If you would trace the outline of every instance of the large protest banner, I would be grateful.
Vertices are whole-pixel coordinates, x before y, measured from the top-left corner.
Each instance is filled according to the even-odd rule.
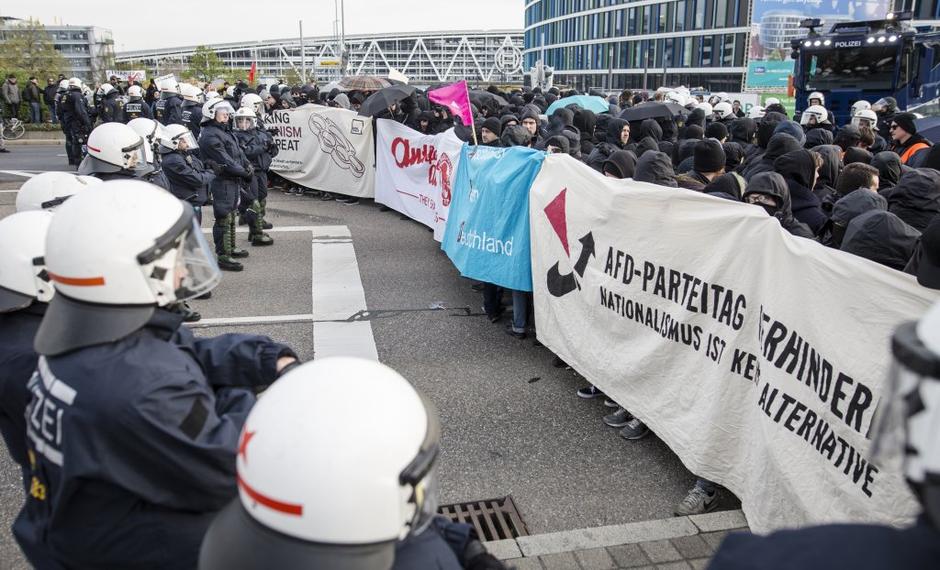
[[[295,109],[276,111],[265,118],[265,127],[278,129],[275,138],[279,151],[272,164],[271,170],[288,180],[309,188],[358,197],[374,197],[374,152],[372,119],[348,110],[310,105],[304,105]]]
[[[684,190],[605,178],[569,157],[559,155],[546,158],[530,194],[535,313],[539,340],[643,422],[672,448],[691,472],[726,486],[740,498],[751,528],[757,533],[788,526],[841,521],[907,522],[917,509],[899,471],[870,463],[868,433],[883,391],[890,360],[889,339],[897,324],[920,317],[939,295],[918,285],[913,277],[805,239],[792,237],[761,209]]]
[[[465,145],[462,150],[454,193],[448,216],[442,247],[462,275],[518,291],[532,291],[528,206],[530,186],[538,173],[545,156],[544,152],[522,147],[501,148]]]
[[[377,119],[375,200],[433,229],[436,241],[442,241],[444,233],[463,142],[454,134],[453,129],[434,136],[424,135],[395,121],[384,119]]]

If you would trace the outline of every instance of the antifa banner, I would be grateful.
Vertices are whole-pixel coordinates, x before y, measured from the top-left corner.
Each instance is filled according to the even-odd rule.
[[[529,190],[545,157],[544,152],[522,147],[501,148],[463,145],[442,248],[463,276],[520,291],[532,291],[532,281],[529,239]]]
[[[310,105],[304,105],[295,109],[276,111],[264,119],[266,128],[277,128],[277,133],[274,138],[279,150],[270,169],[284,178],[307,188],[358,197],[374,197],[374,153],[372,120],[349,110]]]
[[[424,135],[395,121],[378,118],[376,144],[377,152],[375,194],[375,200],[433,229],[435,240],[442,241],[446,223],[463,142],[454,134],[453,129],[434,136]]]
[[[535,314],[539,340],[612,398],[649,426],[695,474],[722,484],[739,497],[752,530],[761,533],[784,527],[847,521],[898,524],[909,522],[918,508],[897,468],[873,464],[870,459],[872,420],[883,394],[890,361],[890,338],[897,324],[920,317],[939,295],[918,285],[913,277],[809,240],[792,237],[759,208],[689,191],[605,178],[568,156],[548,156],[531,190],[530,203]]]

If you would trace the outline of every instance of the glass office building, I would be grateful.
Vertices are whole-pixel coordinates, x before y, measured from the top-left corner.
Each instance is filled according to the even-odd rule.
[[[576,86],[580,89],[595,87],[610,90],[637,88],[655,89],[663,85],[701,87],[715,91],[740,92],[745,67],[750,0],[525,0],[524,57],[526,69],[532,67],[540,59],[554,68],[555,82]]]

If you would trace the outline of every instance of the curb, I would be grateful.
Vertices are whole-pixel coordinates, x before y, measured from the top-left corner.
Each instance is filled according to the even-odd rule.
[[[744,528],[748,526],[742,510],[731,510],[712,513],[591,528],[548,533],[483,543],[489,552],[498,559],[505,560],[523,557],[531,557],[622,545],[665,540],[704,533]]]
[[[64,145],[64,139],[25,139],[13,140],[5,139],[4,143],[8,146],[35,145],[57,145],[61,146]]]

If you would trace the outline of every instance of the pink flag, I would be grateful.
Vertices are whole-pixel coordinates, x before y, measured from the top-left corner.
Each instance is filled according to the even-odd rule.
[[[448,108],[453,115],[461,117],[464,125],[469,126],[473,125],[473,120],[467,84],[465,80],[443,87],[434,90],[428,91],[427,96],[430,101]]]

